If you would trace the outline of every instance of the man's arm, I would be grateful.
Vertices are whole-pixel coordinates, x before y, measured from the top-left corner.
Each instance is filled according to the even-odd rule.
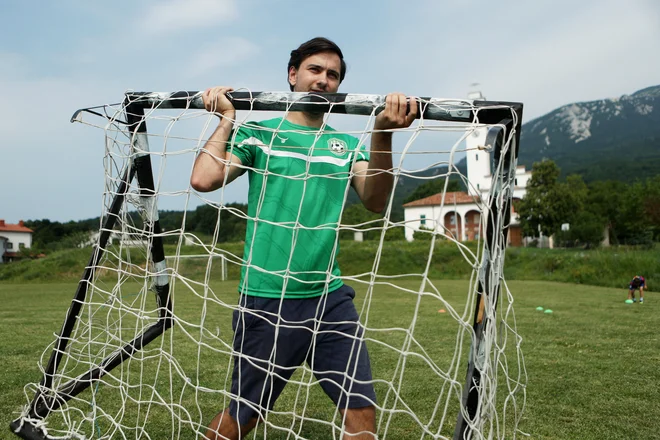
[[[385,109],[376,118],[374,125],[374,130],[371,137],[370,158],[368,164],[363,161],[355,163],[352,169],[354,174],[352,183],[364,206],[370,211],[380,213],[384,209],[393,185],[391,147],[392,149],[392,132],[387,130],[409,127],[417,116],[418,106],[416,99],[411,99],[408,111],[408,101],[405,95],[398,93],[387,94]]]
[[[195,161],[190,181],[192,187],[196,190],[202,192],[208,192],[213,191],[234,180],[242,174],[241,161],[237,156],[227,152],[227,147],[236,113],[234,107],[225,95],[234,89],[226,87],[214,87],[205,91],[202,96],[206,110],[218,114],[221,120],[214,132],[200,151]]]

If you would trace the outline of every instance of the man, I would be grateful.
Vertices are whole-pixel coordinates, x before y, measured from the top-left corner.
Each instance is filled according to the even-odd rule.
[[[239,397],[211,421],[205,437],[213,440],[242,438],[253,428],[264,411],[271,408],[296,368],[306,361],[326,393],[340,409],[348,439],[373,439],[375,430],[375,401],[369,358],[353,300],[356,292],[342,282],[336,257],[339,219],[349,184],[353,186],[365,207],[374,212],[382,212],[393,186],[391,150],[392,129],[409,127],[417,115],[417,101],[399,93],[387,94],[385,109],[375,118],[369,153],[354,137],[339,133],[325,124],[323,112],[288,112],[286,117],[245,124],[233,132],[235,109],[225,95],[233,90],[228,87],[214,87],[203,92],[204,107],[220,117],[220,123],[196,159],[191,178],[191,186],[199,191],[213,191],[231,182],[248,169],[249,180],[248,213],[244,260],[239,287],[239,306],[233,315],[234,341],[234,365],[231,393]],[[326,38],[314,38],[293,51],[288,65],[288,80],[291,91],[299,92],[336,93],[347,71],[340,47]]]
[[[628,301],[636,302],[635,293],[636,290],[639,290],[640,296],[640,304],[643,303],[643,294],[645,286],[645,278],[642,276],[636,275],[629,284],[629,288]]]

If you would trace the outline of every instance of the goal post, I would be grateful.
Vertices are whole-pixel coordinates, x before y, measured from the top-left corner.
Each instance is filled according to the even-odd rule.
[[[140,148],[136,150],[133,163],[124,170],[110,207],[103,217],[98,242],[94,247],[90,260],[84,271],[51,354],[40,383],[25,416],[25,420],[16,420],[11,423],[11,430],[21,437],[28,439],[46,438],[45,433],[28,420],[42,420],[66,402],[88,388],[96,381],[122,363],[136,351],[141,349],[159,336],[171,326],[172,303],[169,294],[169,282],[165,270],[165,256],[156,206],[154,202],[155,190],[150,158],[148,154],[148,144],[142,106],[127,104],[126,109],[126,127],[132,135],[132,143]],[[82,307],[86,299],[88,290],[98,269],[118,216],[123,206],[129,185],[135,177],[138,182],[140,190],[139,195],[149,208],[145,211],[149,219],[145,224],[149,228],[152,236],[150,244],[151,258],[156,273],[154,277],[154,289],[159,311],[160,319],[128,343],[76,378],[70,380],[58,388],[53,388],[53,377],[57,372],[59,364],[65,352]]]
[[[12,432],[23,439],[110,438],[116,430],[129,429],[136,435],[146,430],[146,419],[161,406],[172,426],[171,439],[190,438],[203,432],[203,405],[195,400],[203,392],[229,399],[227,391],[207,389],[204,385],[191,385],[193,377],[202,375],[199,358],[209,337],[215,344],[210,353],[227,353],[232,349],[216,336],[225,330],[205,328],[207,306],[235,309],[218,296],[209,281],[213,259],[220,257],[221,282],[229,278],[227,265],[246,266],[243,260],[218,250],[217,234],[221,216],[210,244],[204,243],[205,255],[187,255],[181,252],[185,224],[176,231],[162,229],[159,217],[159,197],[184,193],[186,209],[192,190],[168,191],[160,188],[166,158],[179,154],[162,148],[158,170],[154,167],[148,125],[159,122],[160,111],[176,110],[178,115],[164,117],[166,126],[158,137],[165,144],[181,135],[173,135],[174,124],[196,111],[197,118],[205,114],[200,92],[128,92],[121,105],[81,109],[70,120],[82,122],[87,114],[106,119],[106,191],[98,241],[85,268],[60,331],[51,347],[40,383],[25,385],[32,397],[11,426]],[[517,433],[522,407],[515,402],[515,394],[524,392],[524,364],[517,367],[518,373],[504,378],[510,391],[504,402],[497,401],[499,357],[505,355],[498,324],[505,322],[505,335],[509,330],[513,311],[503,276],[504,257],[512,214],[512,201],[523,108],[521,103],[477,100],[420,98],[419,120],[446,124],[430,130],[465,132],[447,151],[446,171],[439,178],[458,174],[469,188],[470,182],[457,171],[454,159],[469,131],[481,128],[486,130],[485,146],[492,162],[492,183],[479,220],[485,236],[476,240],[476,250],[464,245],[443,226],[444,219],[435,217],[428,257],[415,274],[379,275],[378,266],[390,229],[412,227],[404,221],[392,221],[393,193],[380,226],[372,221],[356,226],[377,231],[380,236],[372,270],[366,276],[353,275],[346,278],[364,284],[367,293],[361,310],[370,317],[370,302],[379,288],[392,285],[397,292],[413,292],[398,277],[421,279],[409,328],[374,328],[369,341],[400,356],[385,387],[395,402],[392,407],[380,407],[379,438],[397,438],[393,425],[403,409],[419,427],[422,438],[451,438],[455,440],[504,438],[505,432]],[[310,111],[374,118],[384,107],[385,96],[375,95],[235,91],[227,94],[237,110],[251,113],[257,111],[277,112]],[[446,371],[437,366],[423,346],[416,349],[415,326],[421,303],[428,296],[444,306],[457,322],[455,349]],[[436,242],[452,242],[471,268],[466,298],[473,301],[462,312],[437,291],[428,275]],[[406,362],[412,363],[419,356],[441,377],[448,377],[425,424],[401,397]],[[178,314],[176,285],[202,302],[200,324],[192,324]],[[298,438],[305,438],[302,427],[306,409],[301,417],[293,415],[293,422],[279,422],[280,413],[265,421],[260,434],[266,439],[268,429],[280,430]],[[110,235],[117,230],[145,238],[141,256],[121,246],[110,248]],[[182,340],[194,339],[198,358],[191,374],[175,355]],[[187,276],[176,268],[179,260],[200,257],[203,275],[200,281]],[[98,389],[100,383],[121,395],[120,404],[111,399],[116,415],[101,407]],[[393,172],[396,181],[421,178],[404,170],[401,163],[418,132],[414,132]],[[127,397],[134,380],[149,382],[142,400]],[[405,334],[403,345],[378,340],[386,332]],[[135,427],[113,419],[125,417],[126,408],[132,408],[138,413]],[[185,152],[199,152],[204,133],[187,137],[195,146]],[[170,390],[160,390],[160,372],[169,370]],[[296,393],[294,407],[309,400],[309,388]],[[504,420],[502,406],[513,405],[514,421]],[[447,420],[456,405],[452,434],[448,434]],[[174,255],[167,256],[165,241],[174,240]],[[180,326],[177,336],[164,340],[168,330]],[[141,223],[135,224],[129,205],[141,215]],[[61,418],[52,426],[47,418],[55,412]],[[521,341],[517,339],[513,348],[518,361]],[[336,232],[355,228],[342,222]],[[507,299],[507,308],[497,309],[504,295]],[[147,291],[154,293],[155,303],[148,303]],[[173,385],[173,377],[183,377],[182,385]],[[136,291],[135,298],[126,299],[126,291]],[[334,423],[309,416],[321,425]],[[194,402],[189,402],[189,388],[194,388]],[[75,409],[87,402],[92,410]],[[119,153],[113,150],[117,144],[126,146]],[[135,378],[136,367],[145,377]],[[461,394],[455,402],[450,398],[453,393]],[[157,348],[146,350],[157,339]],[[462,352],[466,337],[469,349]],[[192,338],[190,328],[200,333]]]
[[[509,182],[514,179],[517,160],[517,148],[502,151],[506,132],[517,132],[514,141],[516,145],[519,141],[520,128],[515,129],[513,119],[502,120],[503,126],[488,130],[485,144],[493,146],[494,156],[501,158],[494,168],[499,176],[493,181],[488,202],[490,207],[489,212],[499,212],[503,215],[489,217],[486,221],[486,230],[483,253],[478,276],[476,304],[474,309],[473,326],[473,334],[462,401],[454,434],[454,440],[459,440],[472,438],[471,431],[480,429],[484,418],[478,412],[481,406],[479,399],[482,386],[481,380],[485,365],[484,354],[486,350],[484,336],[487,326],[495,324],[494,316],[496,311],[501,288],[502,267],[504,260],[504,253],[508,235],[508,228],[511,218],[511,207],[514,187],[502,185],[503,182]]]

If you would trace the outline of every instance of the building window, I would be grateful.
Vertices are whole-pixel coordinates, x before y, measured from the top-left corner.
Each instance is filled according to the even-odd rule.
[[[452,225],[456,225],[456,214],[452,214],[450,217],[450,224]]]
[[[426,225],[426,215],[420,215],[420,224],[422,225]]]
[[[7,242],[7,249],[13,249],[13,243],[9,242]]]
[[[24,249],[25,247],[25,243],[19,243],[19,249]]]
[[[475,156],[475,161],[478,161],[479,156],[477,153]]]
[[[518,181],[517,177],[514,181],[514,185],[517,186],[518,186]]]

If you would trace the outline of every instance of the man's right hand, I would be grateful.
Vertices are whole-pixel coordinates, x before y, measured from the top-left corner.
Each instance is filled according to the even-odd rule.
[[[234,89],[230,87],[219,86],[206,89],[202,95],[204,106],[207,111],[215,113],[222,117],[222,119],[227,119],[230,121],[234,121],[236,116],[236,111],[232,103],[226,96],[226,94],[233,91]]]

